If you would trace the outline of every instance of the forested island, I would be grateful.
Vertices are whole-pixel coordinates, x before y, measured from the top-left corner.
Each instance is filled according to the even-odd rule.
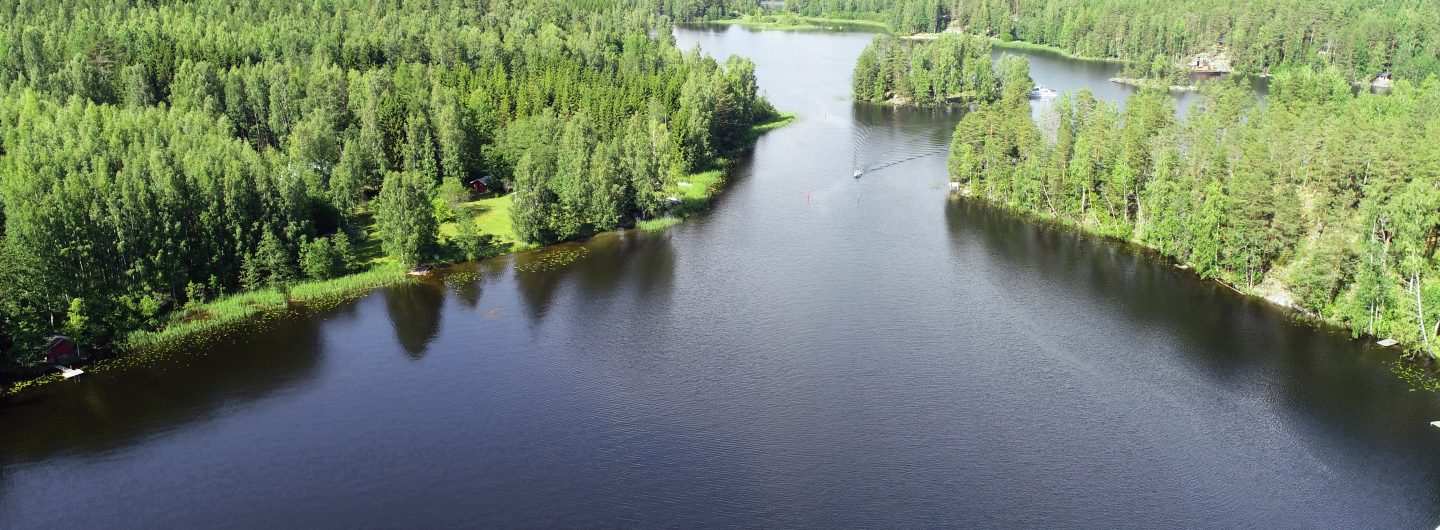
[[[1002,79],[997,77],[990,55],[992,47],[986,38],[943,33],[938,39],[920,41],[899,39],[888,36],[877,36],[858,58],[853,74],[852,94],[856,100],[905,105],[932,106],[994,101],[999,96]],[[1028,93],[1028,85],[1023,88]]]
[[[567,240],[672,214],[687,175],[708,172],[716,184],[723,158],[753,138],[752,127],[780,117],[757,92],[753,64],[740,57],[721,64],[697,51],[678,50],[653,5],[600,1],[539,0],[445,1],[426,3],[207,1],[176,3],[0,2],[0,350],[10,370],[37,364],[45,338],[63,332],[82,346],[154,342],[152,330],[247,315],[266,307],[390,281],[416,262],[485,257],[519,245]]]

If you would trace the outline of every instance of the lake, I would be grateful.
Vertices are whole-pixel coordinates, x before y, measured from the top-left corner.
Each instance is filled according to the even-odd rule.
[[[1295,322],[1274,308],[1194,277],[1131,247],[1035,223],[947,195],[944,151],[960,113],[857,106],[848,97],[850,70],[871,35],[840,32],[763,32],[719,27],[676,30],[679,46],[754,58],[761,87],[778,108],[801,114],[799,122],[763,136],[710,211],[662,233],[618,232],[541,251],[459,266],[442,278],[380,290],[332,311],[264,322],[233,341],[169,360],[107,370],[39,389],[0,407],[0,527],[775,527],[1351,527],[1430,528],[1440,523],[1440,428],[1440,397],[1411,390],[1390,371],[1395,352]],[[1029,52],[1037,82],[1065,91],[1088,86],[1117,103],[1129,89],[1108,83],[1112,66]],[[584,253],[567,267],[534,270],[554,252]],[[910,158],[855,179],[851,172]]]

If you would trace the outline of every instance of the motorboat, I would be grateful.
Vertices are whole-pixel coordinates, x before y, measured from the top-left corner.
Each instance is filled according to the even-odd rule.
[[[1049,99],[1057,97],[1059,94],[1058,92],[1042,85],[1037,84],[1030,93],[1030,99]]]

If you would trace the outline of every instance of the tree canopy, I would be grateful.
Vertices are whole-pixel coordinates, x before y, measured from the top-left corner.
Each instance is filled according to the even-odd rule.
[[[1415,81],[1440,71],[1440,3],[1427,0],[1342,0],[1323,2],[1300,0],[1211,0],[1179,2],[1152,0],[788,0],[782,8],[805,15],[862,19],[883,22],[898,33],[935,32],[952,29],[1005,41],[1018,40],[1052,46],[1081,56],[1124,59],[1151,71],[1156,64],[1177,64],[1200,52],[1224,51],[1240,73],[1261,73],[1286,67],[1339,68],[1350,80],[1368,80],[1386,71]]]
[[[657,15],[689,4],[598,0],[440,0],[422,3],[358,1],[35,2],[0,1],[0,324],[0,345],[16,363],[33,362],[41,339],[77,316],[95,343],[155,324],[161,314],[197,298],[339,274],[370,233],[393,260],[411,264],[435,251],[437,220],[471,180],[484,177],[517,195],[513,213],[520,236],[543,243],[625,225],[664,208],[658,190],[684,173],[710,164],[717,154],[737,146],[751,125],[775,114],[757,92],[753,64],[739,57],[721,64],[695,50],[679,51]]]
[[[1432,77],[1417,85],[1401,80],[1390,95],[1352,94],[1344,73],[1333,68],[1324,70],[1299,69],[1276,74],[1267,103],[1262,107],[1248,89],[1225,81],[1209,84],[1185,121],[1176,120],[1175,103],[1162,89],[1148,88],[1131,97],[1122,110],[1083,91],[1057,102],[1058,122],[1053,131],[1042,131],[1031,118],[1031,107],[1012,98],[981,107],[964,118],[955,130],[950,161],[951,178],[970,194],[1028,213],[1051,217],[1113,237],[1142,243],[1193,267],[1202,276],[1216,278],[1256,293],[1285,297],[1321,317],[1363,333],[1392,337],[1430,352],[1440,325],[1440,262],[1435,255],[1440,236],[1440,81]]]
[[[858,58],[854,71],[852,91],[855,99],[877,102],[892,101],[927,106],[985,101],[992,101],[999,96],[1000,81],[995,74],[990,54],[991,46],[988,40],[977,37],[943,33],[936,40],[908,40],[878,35]]]

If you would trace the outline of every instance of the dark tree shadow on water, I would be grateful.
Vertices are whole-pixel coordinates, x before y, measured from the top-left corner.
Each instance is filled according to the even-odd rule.
[[[137,365],[92,371],[73,381],[64,381],[32,389],[0,405],[0,477],[7,465],[45,459],[59,454],[94,454],[122,447],[156,433],[183,433],[187,425],[202,423],[212,418],[217,411],[264,398],[311,381],[322,364],[324,347],[320,331],[325,319],[304,315],[239,326],[230,336],[238,338],[189,352],[183,351],[162,355],[156,361],[138,360]]]
[[[456,281],[449,284],[455,295],[457,300],[463,306],[469,309],[475,309],[478,305],[479,301],[483,294],[483,282],[479,279],[470,280]]]
[[[1432,446],[1436,430],[1427,423],[1440,418],[1440,396],[1427,392],[1414,392],[1390,370],[1397,357],[1395,353],[1352,338],[1343,329],[1306,323],[1262,300],[1241,295],[1186,270],[1176,270],[1172,261],[1149,249],[1078,232],[1071,228],[1027,219],[975,201],[958,200],[945,208],[956,264],[1007,271],[1002,274],[1060,299],[1092,300],[1121,321],[1175,336],[1175,347],[1160,351],[1104,352],[1110,363],[1127,355],[1161,355],[1167,364],[1186,367],[1185,373],[1240,396],[1250,392],[1290,413],[1281,416],[1288,428],[1312,434],[1316,439],[1342,439],[1373,454],[1407,453],[1406,461],[1423,476],[1440,476],[1440,453],[1416,449]],[[1418,494],[1440,497],[1440,486]]]
[[[551,302],[561,286],[565,283],[574,263],[558,266],[544,265],[545,260],[561,252],[574,252],[582,246],[577,243],[565,243],[518,254],[513,257],[515,282],[529,320],[534,323],[543,322],[551,307]],[[583,257],[576,261],[584,261]]]
[[[382,291],[388,316],[394,328],[397,342],[409,357],[417,360],[423,358],[428,349],[428,344],[439,334],[441,313],[444,305],[445,289],[441,283],[429,281],[388,287]]]
[[[552,268],[520,270],[543,255],[518,257],[517,264],[523,264],[514,271],[517,286],[528,316],[534,323],[543,320],[552,308],[554,299],[566,283],[574,279],[574,293],[580,303],[600,303],[613,299],[616,292],[624,287],[635,286],[639,298],[647,302],[667,301],[673,289],[676,259],[674,249],[667,232],[647,233],[634,230],[601,234],[587,241],[557,246],[562,253],[582,249],[583,255],[572,262]]]

